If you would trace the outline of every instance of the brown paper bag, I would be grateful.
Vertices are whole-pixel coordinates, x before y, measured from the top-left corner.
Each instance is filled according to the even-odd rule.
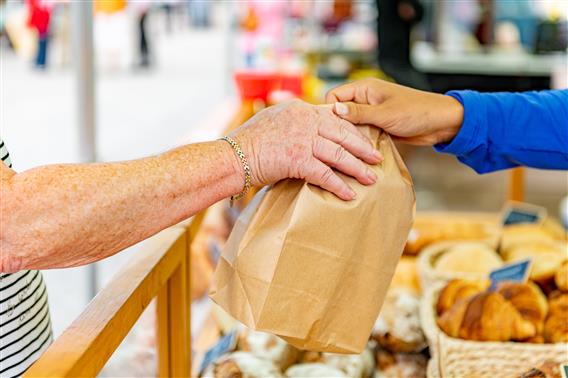
[[[210,295],[212,299],[234,317],[249,327],[278,335],[296,347],[309,350],[342,353],[360,353],[364,348],[377,317],[413,221],[415,200],[411,178],[390,137],[376,128],[364,127],[362,131],[375,140],[385,159],[382,164],[372,167],[378,177],[377,184],[365,187],[349,177],[342,176],[358,194],[356,200],[345,202],[318,187],[296,180],[284,180],[259,193],[244,211],[232,231],[216,270]]]

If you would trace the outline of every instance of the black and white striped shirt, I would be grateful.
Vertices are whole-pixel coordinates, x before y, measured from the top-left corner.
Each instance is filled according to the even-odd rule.
[[[0,377],[16,377],[22,375],[33,362],[45,351],[52,341],[52,334],[46,287],[40,271],[21,271],[14,273],[0,273]],[[4,143],[0,138],[0,156],[3,163],[11,167],[10,156]]]

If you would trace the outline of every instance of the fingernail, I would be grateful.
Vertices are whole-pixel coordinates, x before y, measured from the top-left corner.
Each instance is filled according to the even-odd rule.
[[[382,162],[384,159],[384,158],[381,153],[377,150],[374,150],[373,154],[375,158],[379,159],[378,160]]]
[[[353,189],[349,189],[349,196],[351,200],[355,199],[357,195],[355,191]]]
[[[367,177],[374,183],[376,182],[378,177],[377,176],[373,171],[369,170],[367,172]]]
[[[338,102],[336,102],[335,105],[335,110],[336,114],[341,115],[347,115],[349,112],[348,106],[342,103]]]

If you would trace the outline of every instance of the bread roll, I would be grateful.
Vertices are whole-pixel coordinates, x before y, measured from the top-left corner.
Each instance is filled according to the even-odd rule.
[[[450,308],[459,301],[470,297],[487,289],[489,285],[489,281],[474,281],[458,279],[454,279],[448,283],[440,293],[436,306],[437,314],[440,315]]]
[[[391,290],[388,293],[378,318],[373,329],[371,337],[380,344],[384,348],[394,352],[419,352],[428,345],[421,327],[419,315],[419,298],[406,290]]]
[[[555,274],[555,283],[558,289],[565,292],[568,292],[568,260],[565,260],[558,269]]]
[[[506,259],[509,262],[520,261],[528,258],[532,259],[530,279],[540,284],[544,284],[548,281],[553,279],[558,270],[567,257],[567,252],[562,250],[559,243],[530,243],[516,246],[512,248],[507,252]]]
[[[543,334],[545,341],[551,343],[568,342],[568,293],[557,292],[551,294],[548,301],[549,307],[549,315],[545,322]]]
[[[503,230],[500,244],[501,250],[506,254],[507,251],[515,246],[536,243],[542,243],[553,242],[553,239],[550,234],[543,229],[540,224],[516,224],[514,225],[506,226]]]
[[[374,370],[375,364],[374,357],[372,351],[367,347],[360,355],[350,355],[330,353],[325,353],[309,351],[304,352],[300,360],[300,362],[304,364],[313,363],[321,363],[335,368],[340,370],[348,376],[354,378],[367,378],[371,377]]]
[[[548,304],[547,299],[537,285],[531,282],[523,283],[505,282],[498,285],[497,292],[513,305],[524,319],[529,321],[535,326],[537,333],[541,333],[548,311]]]
[[[416,257],[412,256],[402,256],[398,264],[391,282],[390,288],[400,288],[405,289],[410,291],[416,295],[420,295],[420,287],[418,278],[417,269]]]
[[[379,348],[376,353],[376,358],[377,362],[375,378],[426,378],[427,358],[422,354],[393,353]]]
[[[498,341],[523,340],[536,335],[536,328],[531,322],[523,319],[516,309],[498,293],[490,292],[484,292],[458,302],[449,310],[444,313],[438,319],[438,326],[447,334],[452,337],[458,337],[463,339],[481,341]]]
[[[484,243],[478,242],[465,242],[457,245],[450,248],[437,259],[434,267],[436,271],[446,273],[477,273],[483,276],[488,275],[490,271],[501,266],[504,262],[494,250]]]
[[[294,365],[287,369],[284,375],[289,378],[300,378],[323,377],[335,377],[339,378],[348,377],[344,372],[338,369],[331,366],[326,365],[322,363],[307,363],[303,364]]]
[[[246,352],[235,352],[222,357],[217,361],[210,365],[201,376],[207,378],[233,378],[237,377],[246,378],[264,378],[268,377],[275,378],[284,378],[279,369],[270,361],[258,357]]]
[[[299,351],[294,347],[290,345],[278,337],[272,334],[256,331],[243,327],[239,332],[237,347],[238,350],[252,353],[258,357],[272,361],[276,366],[283,370],[295,363],[299,355]]]

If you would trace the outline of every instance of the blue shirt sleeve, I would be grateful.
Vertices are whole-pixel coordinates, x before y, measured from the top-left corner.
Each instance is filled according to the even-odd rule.
[[[469,166],[479,173],[485,173],[518,166],[526,166],[535,168],[568,170],[568,90],[558,90],[518,93],[482,93],[467,90],[463,91],[451,91],[446,94],[452,96],[464,106],[464,119],[460,131],[451,142],[434,145],[437,151],[454,155],[463,163]]]

